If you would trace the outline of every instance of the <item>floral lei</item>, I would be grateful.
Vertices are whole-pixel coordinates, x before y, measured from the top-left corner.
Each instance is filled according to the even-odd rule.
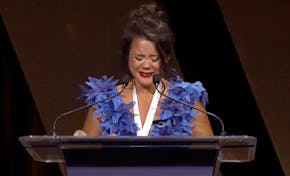
[[[138,128],[134,120],[133,115],[129,110],[133,107],[134,103],[125,104],[120,96],[117,96],[109,100],[95,105],[94,106],[95,110],[93,118],[101,114],[101,122],[98,128],[102,129],[102,135],[106,136],[110,134],[114,134],[122,136],[136,136]],[[192,110],[191,108],[176,102],[166,96],[161,103],[161,110],[162,110],[158,119],[160,123],[153,123],[151,129],[150,136],[188,136],[192,135],[192,129],[193,127],[191,122],[198,112]],[[200,100],[204,107],[208,102],[208,98],[207,93],[201,82],[198,81],[194,83],[184,82],[178,75],[169,82],[169,87],[168,96],[193,105],[196,100]],[[85,96],[87,104],[100,101],[112,96],[118,94],[118,90],[116,88],[118,81],[111,77],[103,76],[98,79],[89,76],[86,84],[89,88],[84,88],[86,87],[81,85],[83,92],[82,96]]]

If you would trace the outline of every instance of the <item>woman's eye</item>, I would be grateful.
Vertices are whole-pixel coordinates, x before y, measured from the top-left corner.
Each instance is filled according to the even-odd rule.
[[[157,62],[160,58],[157,56],[155,57],[151,57],[151,61],[153,62]]]
[[[160,59],[159,56],[151,56],[147,58],[149,59],[153,62],[156,62]],[[137,55],[133,57],[138,61],[141,61],[145,59],[146,58],[147,59],[145,56]]]
[[[143,57],[141,56],[135,56],[135,59],[138,61],[142,61],[143,59]]]

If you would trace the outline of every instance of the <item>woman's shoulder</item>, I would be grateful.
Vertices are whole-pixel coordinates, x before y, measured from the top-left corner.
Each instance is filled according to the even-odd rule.
[[[188,82],[183,80],[183,79],[178,76],[175,77],[175,78],[169,81],[169,89],[172,94],[176,94],[176,96],[185,97],[187,97],[192,100],[187,100],[191,102],[196,100],[200,100],[203,105],[206,105],[208,102],[208,94],[204,86],[201,81]]]
[[[88,103],[98,101],[98,99],[102,100],[103,99],[113,95],[117,93],[115,92],[118,92],[116,87],[119,81],[119,80],[113,77],[114,76],[109,77],[105,75],[104,76],[96,77],[91,77],[90,75],[84,83],[80,85],[82,93],[81,97],[86,97],[86,102]]]
[[[89,76],[85,82],[87,89],[93,89],[91,90],[101,91],[113,89],[117,84],[120,81],[112,76],[110,77],[109,77],[105,75],[103,76],[97,77],[93,77]]]
[[[181,87],[186,88],[195,89],[200,92],[206,91],[206,90],[203,85],[201,81],[195,81],[191,82],[185,81],[175,69],[171,69],[170,71],[170,75],[171,75],[169,80],[169,84],[170,83],[172,87]]]
[[[179,87],[188,88],[192,87],[194,89],[201,91],[206,91],[206,90],[203,85],[201,81],[197,81],[191,82],[186,81],[178,75],[175,75],[174,77],[170,79],[169,84],[173,87]]]

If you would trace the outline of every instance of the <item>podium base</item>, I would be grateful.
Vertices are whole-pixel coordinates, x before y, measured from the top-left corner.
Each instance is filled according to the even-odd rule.
[[[117,167],[119,166],[109,167],[69,167],[68,165],[67,170],[68,176],[94,176],[98,175],[103,176],[192,176],[196,175],[201,176],[212,176],[213,174],[213,169],[215,169],[211,166],[141,166],[131,167],[133,166],[127,167],[123,166]]]

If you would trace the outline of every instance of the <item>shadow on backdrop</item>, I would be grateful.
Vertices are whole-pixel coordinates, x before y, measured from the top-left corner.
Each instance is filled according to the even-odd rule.
[[[45,134],[45,130],[41,121],[36,107],[27,83],[13,47],[10,41],[8,34],[1,18],[0,19],[0,66],[1,74],[0,72],[1,96],[1,128],[0,126],[2,137],[1,144],[1,153],[2,159],[1,170],[5,171],[6,175],[13,176],[33,176],[37,175],[48,176],[54,175],[55,176],[62,175],[57,164],[52,164],[35,162],[18,140],[19,136],[30,134],[40,135]]]

